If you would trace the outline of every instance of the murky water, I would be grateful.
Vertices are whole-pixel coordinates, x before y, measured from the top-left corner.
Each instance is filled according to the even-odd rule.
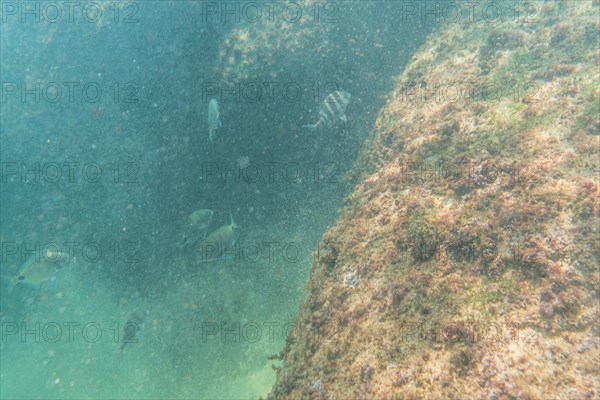
[[[294,340],[295,320],[306,293],[311,264],[320,249],[316,246],[327,227],[335,222],[361,171],[355,164],[369,140],[375,121],[398,76],[430,32],[445,22],[417,15],[409,2],[307,1],[260,3],[249,1],[98,1],[85,3],[1,1],[1,145],[1,285],[0,397],[8,399],[67,399],[260,398],[269,394],[286,340]],[[189,215],[200,208],[214,211],[209,223],[192,243],[181,244]],[[46,255],[48,250],[61,252],[61,262],[50,261],[52,268],[22,273],[28,260]],[[349,287],[359,275],[347,268]],[[498,55],[489,49],[490,64]],[[436,155],[426,155],[435,164]]]

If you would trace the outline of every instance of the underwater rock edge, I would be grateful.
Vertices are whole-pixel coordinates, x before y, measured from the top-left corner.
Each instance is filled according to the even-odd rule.
[[[348,197],[340,220],[324,234],[311,270],[307,296],[281,357],[283,362],[269,398],[588,398],[598,397],[598,318],[600,244],[597,239],[600,219],[598,175],[598,69],[598,1],[543,3],[539,23],[520,27],[508,21],[500,25],[451,25],[432,35],[401,76],[373,130],[371,144],[359,165],[361,181]],[[404,89],[413,82],[424,84],[474,80],[525,87],[515,102],[514,92],[495,101],[464,99],[455,102],[406,100]],[[426,166],[468,166],[468,173],[446,168],[447,173],[432,173]],[[525,100],[529,84],[535,84],[535,101]]]

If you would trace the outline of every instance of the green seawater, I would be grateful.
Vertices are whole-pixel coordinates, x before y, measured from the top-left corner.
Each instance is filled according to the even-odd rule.
[[[256,2],[150,1],[101,1],[88,3],[0,1],[0,74],[2,83],[0,105],[0,273],[11,278],[30,257],[43,257],[47,250],[64,252],[65,258],[52,274],[52,281],[38,288],[18,284],[12,291],[4,278],[0,287],[0,399],[254,399],[268,395],[281,362],[273,357],[283,350],[287,340],[296,340],[313,333],[297,331],[294,322],[306,294],[310,268],[323,233],[336,221],[344,199],[356,182],[355,163],[396,76],[432,27],[415,21],[401,21],[401,9],[388,2],[295,2],[303,11],[301,19],[278,12],[271,21],[265,8],[263,21],[255,21]],[[201,207],[214,211],[208,234],[230,222],[230,213],[238,226],[235,246],[213,260],[202,260],[199,243],[180,249],[186,216]],[[317,122],[324,97],[336,90],[345,90],[353,95],[346,112],[349,121],[309,133],[300,127]],[[212,143],[208,140],[207,109],[211,98],[218,99],[222,124]],[[134,312],[148,314],[139,326],[124,326]],[[124,339],[133,341],[119,351]]]

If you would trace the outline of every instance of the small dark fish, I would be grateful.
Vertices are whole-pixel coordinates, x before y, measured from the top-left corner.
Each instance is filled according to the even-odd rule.
[[[323,124],[330,126],[339,121],[347,122],[347,118],[345,114],[345,111],[352,95],[345,91],[335,91],[327,96],[324,100],[319,109],[319,120],[314,124],[305,125],[304,128],[314,130]]]
[[[149,313],[149,310],[140,311],[142,310],[135,310],[130,316],[128,320],[123,327],[123,335],[119,351],[123,351],[127,344],[132,343],[138,343],[140,333],[143,328],[145,320]]]

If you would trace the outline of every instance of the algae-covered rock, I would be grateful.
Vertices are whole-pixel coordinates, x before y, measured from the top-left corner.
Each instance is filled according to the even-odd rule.
[[[312,95],[319,94],[317,104],[326,95],[337,89],[353,89],[362,85],[376,92],[378,87],[387,85],[388,68],[404,62],[407,55],[419,42],[418,35],[433,27],[416,14],[405,15],[404,9],[391,3],[350,1],[346,2],[323,2],[312,0],[302,0],[291,2],[260,3],[260,17],[255,10],[238,12],[244,16],[226,35],[220,47],[218,59],[218,76],[227,84],[252,82],[262,85],[265,81],[282,85],[294,82]],[[369,21],[377,21],[377,27],[373,28]],[[325,89],[326,93],[318,92]]]
[[[465,22],[446,25],[429,39],[402,74],[378,118],[357,171],[360,181],[348,198],[340,220],[326,232],[312,266],[307,298],[296,321],[299,334],[289,338],[271,398],[284,398],[480,398],[491,399],[526,398],[596,398],[599,394],[599,242],[600,212],[598,118],[599,83],[597,34],[598,2],[574,2],[537,2],[536,22],[524,24],[511,17],[494,24]]]

